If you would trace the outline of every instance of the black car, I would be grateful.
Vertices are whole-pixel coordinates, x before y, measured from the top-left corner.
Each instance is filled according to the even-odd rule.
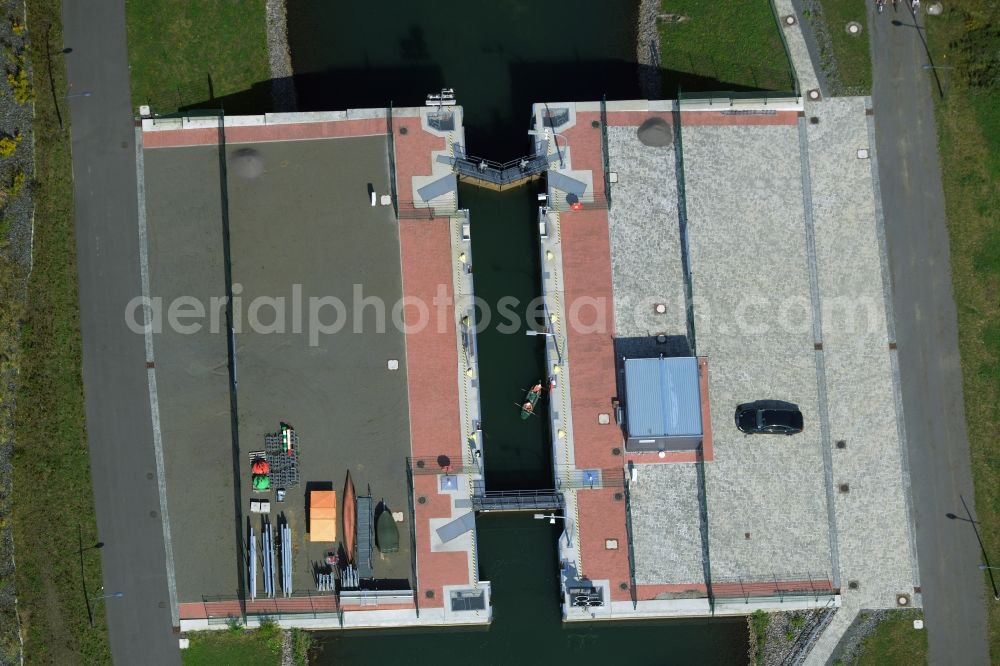
[[[790,435],[802,432],[803,428],[803,416],[797,405],[788,402],[773,400],[760,400],[754,402],[742,404],[736,408],[735,421],[737,428],[741,431],[748,434],[781,434]]]

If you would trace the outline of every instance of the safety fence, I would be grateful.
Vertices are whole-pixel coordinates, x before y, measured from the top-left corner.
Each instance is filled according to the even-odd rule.
[[[697,347],[693,295],[693,280],[691,270],[687,212],[683,141],[682,115],[679,109],[672,112],[675,144],[675,174],[677,192],[679,231],[681,246],[681,258],[684,287],[686,322],[688,345],[692,356],[697,356]],[[678,89],[678,98],[682,100],[682,92]]]
[[[606,95],[602,95],[600,110],[600,118],[602,138],[602,154],[605,196],[607,207],[610,210],[612,206],[611,181],[608,134],[607,127],[607,104]]]
[[[239,621],[244,615],[245,608],[245,618],[268,619],[336,618],[340,606],[335,593],[320,594],[307,591],[302,593],[296,593],[289,597],[248,600],[243,601],[238,596],[205,596],[202,600],[204,616],[210,625]]]
[[[456,459],[444,454],[438,456],[420,457],[407,457],[407,464],[413,475],[461,474],[477,474],[482,472],[479,466],[474,464],[464,464],[461,458]]]
[[[834,595],[838,592],[831,581],[829,573],[785,573],[736,577],[714,577],[711,584],[712,591],[716,600],[733,599],[741,599],[748,604],[753,600],[776,598],[781,601],[794,598],[811,597],[817,602],[822,598]]]
[[[711,106],[730,107],[737,113],[739,105],[752,105],[756,106],[780,103],[794,103],[798,101],[797,93],[789,91],[752,91],[748,92],[714,91],[678,92],[678,100],[681,107],[694,104],[707,104]],[[762,113],[758,111],[754,113]]]
[[[554,475],[556,488],[560,490],[567,490],[574,489],[578,490],[612,488],[622,488],[625,484],[624,470],[620,467],[599,469],[579,469],[568,466],[556,466]]]

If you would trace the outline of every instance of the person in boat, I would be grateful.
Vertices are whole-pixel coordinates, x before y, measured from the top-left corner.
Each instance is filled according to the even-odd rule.
[[[533,405],[529,402],[525,402],[522,407],[524,411],[529,413],[533,412]]]
[[[538,382],[531,390],[532,393],[541,393],[542,391],[542,384]]]

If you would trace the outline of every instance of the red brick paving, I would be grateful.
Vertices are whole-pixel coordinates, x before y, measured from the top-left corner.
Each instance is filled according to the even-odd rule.
[[[798,111],[777,111],[772,114],[762,115],[758,114],[726,113],[722,111],[682,111],[681,122],[683,126],[698,126],[721,125],[735,126],[746,125],[795,125],[798,121]],[[670,112],[612,111],[608,113],[608,126],[637,126],[651,117],[658,117],[672,124],[674,115]],[[599,113],[593,112],[577,113],[577,125],[584,124],[589,127],[591,120],[599,119]]]
[[[440,331],[432,314],[430,325],[419,331],[407,332],[406,342],[412,457],[435,457],[443,455],[461,462],[463,436],[458,407],[454,399],[457,388],[458,359],[452,284],[451,223],[447,217],[429,220],[400,219],[400,232],[404,298],[414,298],[430,304],[441,289],[451,301],[447,325]],[[471,581],[467,552],[431,552],[430,518],[451,518],[450,495],[438,493],[438,477],[434,475],[414,475],[415,494],[426,498],[426,504],[415,503],[419,589],[416,591],[420,607],[443,607],[443,585],[467,585]],[[398,195],[401,202],[412,200],[411,176],[431,174],[431,151],[444,149],[445,140],[421,130],[419,117],[394,119]],[[399,133],[400,126],[408,128],[405,135]],[[433,591],[433,598],[427,598],[426,591]]]
[[[386,120],[382,118],[279,124],[269,124],[227,127],[225,131],[226,144],[298,140],[378,135],[385,135],[387,128]],[[218,128],[193,128],[188,129],[143,131],[143,147],[147,148],[213,145],[218,144]]]

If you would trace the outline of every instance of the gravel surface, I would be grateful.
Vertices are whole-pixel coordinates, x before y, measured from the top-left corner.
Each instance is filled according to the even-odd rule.
[[[660,58],[659,37],[657,21],[660,7],[660,0],[640,0],[637,23],[636,56],[639,67],[639,77],[640,89],[646,99],[660,99],[662,95],[662,81],[660,73]]]
[[[286,9],[285,0],[266,0],[267,34],[272,91],[273,112],[294,112],[297,107],[297,98],[287,37]]]
[[[0,205],[0,228],[5,236],[0,242],[0,251],[22,267],[25,276],[30,272],[33,216],[33,204],[31,193],[34,171],[32,121],[33,107],[31,102],[21,105],[15,100],[12,86],[4,75],[0,80],[0,137],[20,138],[13,155],[0,158],[0,180],[6,193]],[[14,583],[14,544],[9,520],[10,500],[12,492],[11,477],[12,440],[0,441],[0,665],[18,664],[21,660],[20,622],[17,611]],[[0,40],[5,73],[15,74],[22,65],[31,79],[31,64],[28,59],[25,8],[23,0],[3,0],[0,4]],[[7,420],[0,429],[5,433],[13,433],[12,415],[17,387],[17,359],[4,356],[0,372],[1,393],[0,418]],[[24,299],[24,284],[15,297]],[[17,332],[5,332],[4,336],[16,339]],[[24,181],[19,187],[14,186],[15,179]]]

